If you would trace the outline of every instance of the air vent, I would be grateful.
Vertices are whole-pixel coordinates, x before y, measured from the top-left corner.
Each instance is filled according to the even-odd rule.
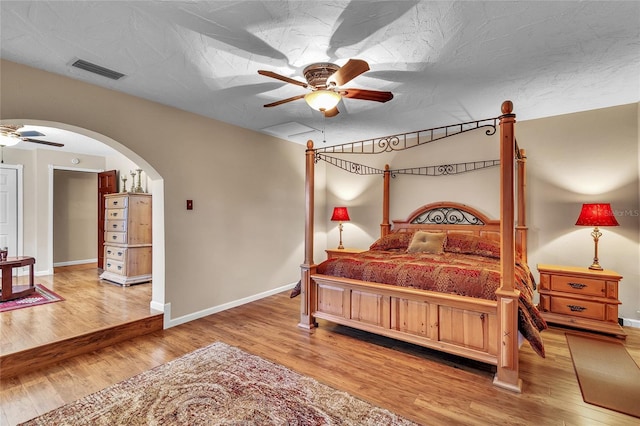
[[[109,78],[115,80],[122,78],[122,77],[126,75],[100,66],[80,59],[74,62],[71,66],[78,68]]]

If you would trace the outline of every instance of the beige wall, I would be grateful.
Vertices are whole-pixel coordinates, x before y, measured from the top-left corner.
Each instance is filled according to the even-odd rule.
[[[528,192],[529,262],[537,278],[536,263],[583,266],[589,266],[593,259],[594,246],[590,233],[593,229],[574,226],[583,202],[610,202],[617,216],[620,227],[602,229],[603,235],[599,244],[599,258],[603,267],[614,270],[625,277],[620,286],[621,316],[628,319],[640,320],[640,213],[638,103],[610,108],[516,123],[516,134],[519,145],[528,151]],[[461,202],[477,208],[495,219],[499,216],[499,168],[492,168],[461,175],[435,177],[399,176],[391,180],[391,219],[404,219],[417,208],[427,203],[445,200]],[[352,175],[328,165],[327,178],[327,203],[322,212],[328,216],[335,205],[349,205],[351,221],[344,224],[343,244],[350,247],[368,247],[379,235],[379,225],[381,221],[382,178]],[[382,156],[347,156],[354,161],[382,168],[388,162],[393,169],[454,163],[499,158],[497,136],[486,137],[480,131],[461,135],[397,154],[386,154]],[[327,246],[337,246],[338,238],[337,224],[328,222]]]
[[[53,177],[55,169],[84,170],[104,170],[105,159],[101,157],[62,152],[46,149],[27,150],[12,148],[5,148],[4,162],[8,164],[23,164],[23,233],[23,254],[34,256],[36,260],[36,274],[40,275],[53,273],[53,234],[51,226],[53,215],[53,199],[51,191],[55,181]],[[81,162],[76,166],[70,161],[74,158],[78,158]],[[0,101],[4,101],[5,93],[3,89]]]
[[[303,254],[304,204],[304,147],[126,95],[4,61],[2,63],[1,119],[28,118],[66,123],[96,132],[123,144],[119,149],[142,157],[153,169],[148,171],[151,179],[163,178],[166,289],[162,303],[171,303],[171,318],[191,315],[297,281]],[[574,227],[581,203],[599,198],[612,203],[621,227],[604,229],[600,250],[601,264],[625,276],[621,285],[622,317],[640,319],[640,233],[638,222],[640,191],[638,183],[638,104],[517,123],[516,133],[521,147],[529,152],[529,190],[530,264],[551,263],[588,266],[593,258],[593,244],[588,229]],[[319,163],[316,190],[315,261],[323,260],[323,247],[338,245],[337,225],[328,220],[333,205],[349,205],[352,222],[345,223],[343,239],[347,247],[367,247],[379,234],[381,191],[381,177],[357,177]],[[403,219],[418,206],[443,199],[467,203],[494,217],[499,212],[498,168],[451,177],[423,177],[401,176],[392,180],[391,219]],[[496,137],[464,135],[421,148],[375,161],[396,168],[498,158]],[[194,199],[194,211],[185,211],[185,199]],[[583,189],[569,182],[584,183]]]
[[[154,212],[159,209],[164,217],[165,259],[154,257],[154,274],[161,266],[165,281],[163,294],[154,296],[154,301],[170,305],[170,318],[174,319],[191,315],[294,283],[299,279],[304,226],[304,147],[162,105],[6,61],[2,61],[0,77],[1,90],[0,107],[2,120],[43,120],[74,126],[102,135],[129,158],[137,157],[150,178],[161,184],[162,194],[154,194]],[[186,211],[186,199],[194,199],[194,210]],[[31,217],[31,223],[42,221]]]
[[[97,219],[98,215],[97,208],[97,173],[66,170],[54,170],[53,219],[53,256],[54,266],[83,263],[97,260]]]

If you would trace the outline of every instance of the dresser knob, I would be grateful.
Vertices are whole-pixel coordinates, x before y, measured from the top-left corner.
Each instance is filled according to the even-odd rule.
[[[582,288],[587,287],[587,285],[582,283],[570,283],[572,282],[568,283],[569,286],[575,289],[584,289]]]
[[[568,308],[573,312],[581,312],[587,309],[588,308],[577,305],[567,305]]]

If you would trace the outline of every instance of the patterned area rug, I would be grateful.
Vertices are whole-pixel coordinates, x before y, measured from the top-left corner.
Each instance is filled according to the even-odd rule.
[[[300,375],[284,367],[220,342],[215,343],[145,372],[22,424],[25,425],[253,425],[416,425],[392,413],[322,384],[311,378]]]
[[[3,312],[18,309],[50,303],[56,302],[64,300],[62,297],[40,284],[36,284],[34,293],[24,297],[17,299],[4,302],[0,302],[0,312]]]

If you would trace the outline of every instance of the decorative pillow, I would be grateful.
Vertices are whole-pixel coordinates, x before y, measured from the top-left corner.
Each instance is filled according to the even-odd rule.
[[[409,245],[413,236],[413,232],[399,232],[395,233],[391,233],[386,235],[375,242],[370,246],[369,250],[376,251],[386,251],[394,249],[399,249],[406,250]]]
[[[438,233],[422,231],[416,231],[407,250],[408,253],[413,253],[420,252],[434,254],[440,254],[444,252],[444,242],[446,237],[446,233]]]
[[[444,249],[447,252],[469,254],[471,254],[495,258],[500,258],[500,242],[495,241],[469,234],[457,233],[449,233],[447,236],[446,243]]]

